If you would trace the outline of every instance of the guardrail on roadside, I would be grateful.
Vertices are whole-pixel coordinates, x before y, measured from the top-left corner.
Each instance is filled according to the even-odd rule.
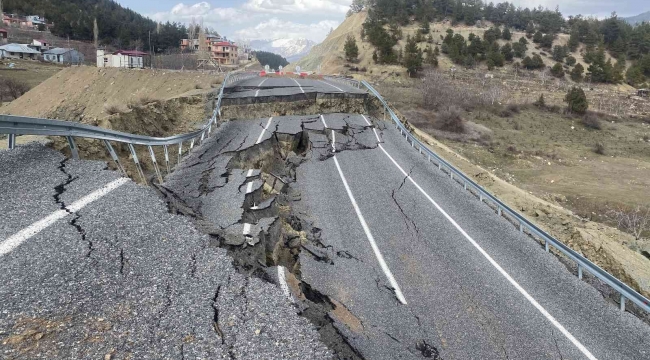
[[[358,81],[350,79],[337,77],[331,77],[329,79],[347,84],[355,87],[355,83],[363,86],[380,101],[384,108],[384,112],[390,116],[397,128],[409,143],[422,154],[428,157],[428,161],[435,163],[440,170],[448,173],[451,179],[456,181],[479,198],[481,202],[485,202],[493,208],[499,216],[507,217],[518,226],[521,233],[527,232],[531,237],[540,239],[544,242],[546,253],[553,247],[577,264],[578,270],[578,276],[581,280],[585,270],[614,289],[620,294],[620,310],[625,311],[626,300],[630,300],[646,312],[650,312],[650,300],[645,297],[577,252],[535,225],[521,214],[511,208],[475,182],[461,171],[445,160],[422,143],[407,129],[377,90],[366,81]]]
[[[189,142],[189,147],[185,154],[192,150],[196,142],[201,142],[211,135],[212,127],[217,125],[217,120],[221,115],[221,105],[225,86],[249,78],[257,76],[257,74],[247,73],[228,73],[223,82],[217,98],[213,114],[201,129],[190,133],[164,138],[158,138],[125,133],[73,122],[6,115],[0,115],[0,134],[8,134],[8,149],[15,149],[16,135],[29,135],[62,136],[67,139],[73,158],[78,159],[79,153],[74,137],[102,140],[111,158],[126,177],[126,173],[111,143],[114,142],[127,144],[142,181],[146,184],[147,182],[137,155],[134,146],[147,146],[158,180],[162,182],[162,175],[156,159],[153,146],[163,146],[167,172],[170,173],[170,163],[169,146],[176,145],[178,149],[178,163],[183,155],[183,143]]]

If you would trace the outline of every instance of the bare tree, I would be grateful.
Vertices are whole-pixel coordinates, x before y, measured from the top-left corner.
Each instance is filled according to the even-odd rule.
[[[607,214],[612,217],[617,223],[618,228],[622,230],[630,233],[634,236],[636,240],[639,240],[644,232],[650,231],[650,208],[645,208],[638,206],[631,210],[626,210],[622,208],[619,208],[615,210],[610,210]]]
[[[99,47],[98,41],[99,33],[98,25],[96,17],[94,20],[93,29],[93,35],[94,45],[96,49]]]
[[[18,98],[31,89],[28,84],[22,81],[15,80],[15,79],[8,78],[6,79],[0,79],[0,98],[9,97],[13,100]]]

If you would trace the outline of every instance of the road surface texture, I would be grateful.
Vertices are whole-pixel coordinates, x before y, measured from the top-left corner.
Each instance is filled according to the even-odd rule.
[[[330,352],[319,340],[319,336],[307,319],[298,316],[282,289],[260,279],[247,277],[236,271],[226,251],[215,246],[209,237],[198,232],[187,217],[170,214],[166,205],[153,189],[140,186],[107,170],[103,162],[66,160],[61,154],[38,144],[30,144],[11,151],[0,150],[0,285],[0,358],[5,359],[209,359],[330,358]],[[96,193],[108,185],[110,191]]]
[[[361,115],[331,114],[234,121],[222,125],[217,135],[194,152],[164,184],[173,205],[195,218],[202,229],[232,253],[239,269],[265,277],[275,273],[278,265],[285,269],[277,281],[287,283],[290,295],[303,315],[319,326],[323,340],[341,357],[374,359],[423,358],[465,359],[469,358],[564,359],[596,358],[609,359],[637,359],[649,357],[650,328],[639,319],[605,300],[596,289],[578,279],[559,261],[444,175],[401,138],[398,131]]]
[[[224,91],[225,94],[224,99],[252,98],[258,98],[262,99],[270,97],[274,98],[286,96],[317,93],[324,94],[355,94],[360,95],[365,93],[364,91],[356,88],[322,79],[279,78],[259,77],[237,82],[230,85]]]

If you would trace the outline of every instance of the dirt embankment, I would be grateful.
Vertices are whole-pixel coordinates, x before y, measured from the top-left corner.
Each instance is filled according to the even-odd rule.
[[[223,74],[217,74],[198,72],[182,72],[155,70],[103,69],[88,67],[78,67],[64,69],[18,99],[0,109],[0,113],[14,115],[57,119],[78,122],[124,132],[159,137],[163,137],[188,132],[203,124],[212,110],[212,99],[223,79]],[[77,139],[80,155],[84,158],[110,160],[102,143],[94,140]],[[127,147],[115,144],[126,168],[132,174],[136,173],[130,160]],[[67,145],[64,139],[55,136],[53,147],[67,153]],[[148,159],[148,149],[137,147],[137,153],[143,159]],[[149,161],[142,161],[145,172],[152,171]]]

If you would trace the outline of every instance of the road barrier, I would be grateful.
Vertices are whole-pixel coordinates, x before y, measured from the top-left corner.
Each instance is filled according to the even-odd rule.
[[[521,233],[526,233],[532,237],[540,239],[544,244],[547,253],[551,246],[576,263],[578,270],[578,277],[582,279],[585,270],[614,289],[620,294],[620,310],[625,311],[626,299],[631,301],[645,311],[650,313],[650,300],[639,293],[583,256],[535,225],[521,214],[511,208],[475,182],[461,171],[452,165],[426,146],[413,135],[397,116],[388,104],[374,87],[366,81],[358,81],[350,79],[337,77],[331,77],[327,79],[355,87],[364,87],[379,100],[383,107],[384,113],[390,116],[396,127],[414,149],[426,157],[442,171],[446,172],[451,178],[475,195],[480,201],[488,204],[496,211],[498,215],[506,217],[516,225]]]
[[[16,144],[16,136],[23,135],[63,136],[67,139],[73,158],[78,159],[80,155],[74,138],[85,138],[102,140],[110,156],[126,177],[126,173],[111,143],[114,142],[127,144],[142,181],[146,184],[147,182],[135,150],[134,145],[147,146],[158,180],[162,182],[162,175],[152,147],[157,146],[163,147],[167,173],[171,170],[169,146],[178,146],[178,162],[180,162],[183,155],[189,153],[197,142],[201,143],[211,135],[213,126],[217,126],[217,120],[221,115],[221,106],[225,87],[230,84],[257,76],[253,73],[228,73],[223,82],[215,103],[215,109],[212,116],[201,129],[190,133],[164,138],[158,138],[125,133],[73,122],[56,120],[6,115],[0,115],[0,134],[8,134],[8,149],[14,149]],[[184,154],[183,150],[183,143],[189,143],[189,146]]]

